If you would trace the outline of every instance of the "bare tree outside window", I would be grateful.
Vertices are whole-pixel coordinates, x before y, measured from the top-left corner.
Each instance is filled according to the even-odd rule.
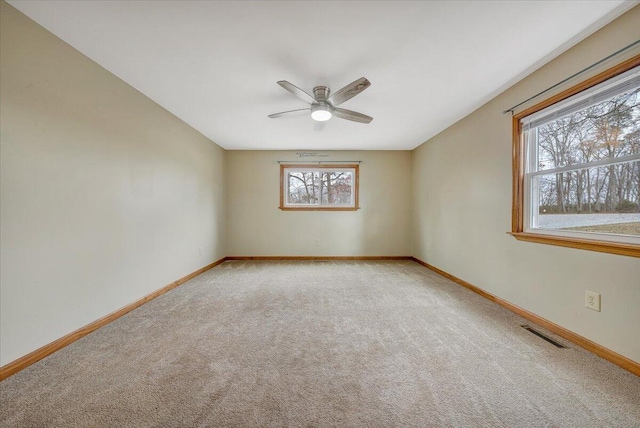
[[[281,209],[327,209],[352,210],[357,209],[357,197],[358,165],[340,166],[293,166],[281,165],[282,186],[281,191]]]
[[[518,240],[640,257],[640,54],[625,61],[514,115],[513,120],[513,178],[512,235]]]
[[[559,119],[547,123],[538,128],[538,144],[539,170],[543,170],[572,165],[586,164],[604,159],[625,157],[640,153],[640,88],[628,93],[624,94]],[[640,213],[640,162],[636,161],[602,167],[585,168],[574,171],[562,172],[539,178],[539,214],[590,213]],[[637,230],[640,235],[640,217]]]

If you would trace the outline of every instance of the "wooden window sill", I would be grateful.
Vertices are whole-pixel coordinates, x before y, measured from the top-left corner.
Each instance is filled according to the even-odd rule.
[[[283,211],[355,211],[359,210],[359,207],[334,207],[330,208],[312,207],[277,207]]]
[[[640,257],[640,246],[631,244],[607,241],[583,239],[559,236],[522,232],[507,232],[518,240],[522,241],[567,247],[572,248],[616,254],[634,257]]]

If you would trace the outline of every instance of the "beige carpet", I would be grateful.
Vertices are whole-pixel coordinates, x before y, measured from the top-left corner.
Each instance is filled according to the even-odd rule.
[[[0,383],[0,423],[1,427],[78,426],[140,427],[205,426],[251,427],[255,426],[418,427],[640,427],[640,378],[551,335],[570,348],[561,350],[519,327],[527,321],[414,263],[414,261],[381,262],[226,262]]]

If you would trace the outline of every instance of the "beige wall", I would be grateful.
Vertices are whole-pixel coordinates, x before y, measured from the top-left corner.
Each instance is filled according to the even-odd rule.
[[[410,187],[411,151],[363,151],[317,152],[323,161],[343,161],[360,160],[360,210],[343,212],[285,211],[278,210],[280,170],[278,160],[298,160],[296,152],[280,151],[227,151],[228,210],[228,255],[233,256],[410,256]],[[315,245],[316,240],[320,240],[320,246]]]
[[[413,156],[413,255],[485,290],[537,314],[636,361],[640,361],[640,259],[517,241],[506,233],[510,231],[511,199],[511,117],[502,111],[640,38],[640,6],[635,8],[572,49],[415,150]],[[602,313],[584,308],[584,290],[592,290],[602,294]]]
[[[0,364],[5,364],[107,314],[195,270],[225,256],[224,150],[9,6],[1,1],[0,89],[1,226],[0,313]]]

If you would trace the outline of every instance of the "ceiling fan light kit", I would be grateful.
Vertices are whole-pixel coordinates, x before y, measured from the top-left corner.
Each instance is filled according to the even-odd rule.
[[[331,119],[332,115],[331,110],[330,112],[330,107],[326,105],[326,103],[319,104],[315,105],[312,105],[311,110],[311,117],[315,120],[321,122],[327,121],[327,120]]]
[[[339,118],[362,123],[370,123],[373,118],[364,114],[349,110],[337,108],[337,106],[352,98],[370,86],[370,82],[366,78],[362,77],[341,89],[332,95],[330,89],[325,86],[318,86],[313,89],[313,96],[287,81],[278,81],[277,83],[286,90],[302,100],[310,104],[310,108],[304,109],[299,109],[272,114],[267,117],[272,118],[277,118],[283,116],[296,114],[302,111],[310,111],[313,120],[321,122],[327,121],[334,116]]]

